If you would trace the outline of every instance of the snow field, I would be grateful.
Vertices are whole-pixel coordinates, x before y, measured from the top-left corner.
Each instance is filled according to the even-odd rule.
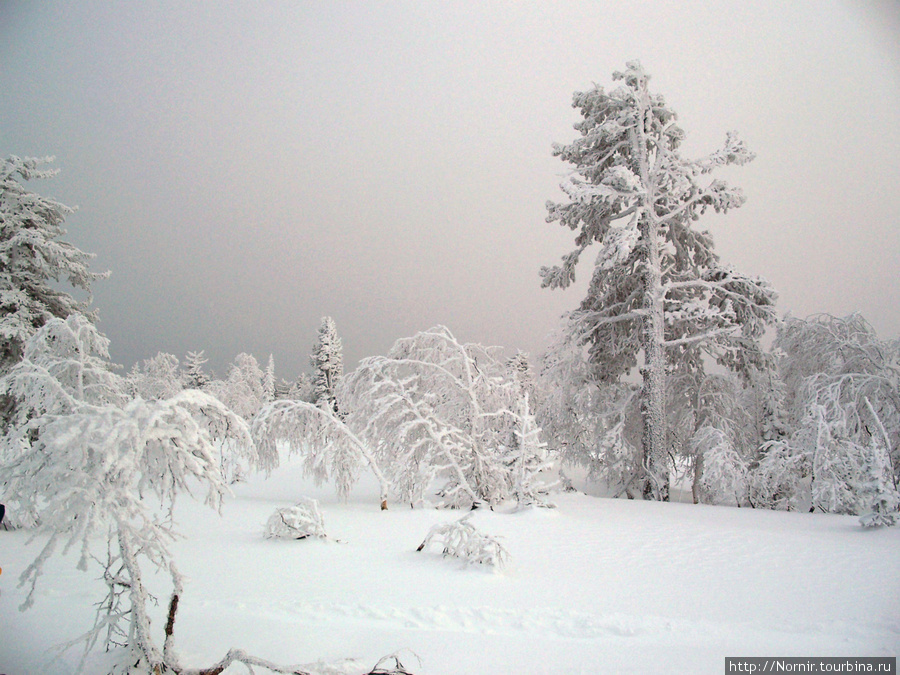
[[[176,643],[183,665],[209,665],[234,646],[281,664],[358,658],[354,673],[367,672],[380,657],[398,650],[407,669],[422,675],[654,672],[723,672],[725,656],[893,656],[900,651],[900,529],[862,530],[855,517],[601,499],[578,494],[553,495],[557,509],[478,511],[471,520],[482,533],[498,536],[511,555],[508,566],[497,573],[416,549],[433,524],[465,516],[461,511],[409,508],[393,502],[388,512],[380,512],[375,485],[359,485],[348,504],[338,504],[329,487],[314,488],[290,462],[265,481],[260,475],[237,487],[220,515],[187,498],[180,501],[175,515],[184,538],[173,544],[174,558],[187,579],[176,625]],[[90,626],[94,603],[103,595],[97,569],[78,573],[73,555],[52,560],[34,608],[22,614],[16,609],[25,594],[15,586],[18,574],[38,551],[23,532],[0,532],[0,674],[71,673],[78,661],[77,649],[48,666],[44,649],[74,637]],[[302,495],[319,499],[330,541],[264,540],[262,527],[275,508],[292,504]],[[153,625],[161,632],[167,589],[161,587]]]

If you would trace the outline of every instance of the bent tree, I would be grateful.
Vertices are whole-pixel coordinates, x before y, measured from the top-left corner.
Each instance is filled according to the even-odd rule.
[[[745,203],[741,190],[708,176],[721,166],[746,164],[754,157],[734,132],[728,133],[723,148],[698,160],[683,159],[678,149],[685,135],[662,96],[648,91],[648,76],[636,60],[612,77],[624,84],[608,93],[600,86],[573,95],[573,104],[584,118],[574,125],[581,136],[568,145],[554,145],[554,153],[575,168],[561,187],[569,199],[562,203],[548,202],[547,222],[556,222],[576,232],[575,249],[563,257],[561,265],[540,269],[544,287],[565,288],[575,280],[575,269],[582,253],[595,242],[600,248],[586,298],[567,318],[567,338],[586,347],[599,378],[613,383],[643,361],[640,412],[643,425],[639,481],[644,498],[660,500],[668,499],[669,459],[666,416],[667,369],[675,363],[702,373],[704,354],[732,370],[744,371],[764,360],[757,341],[774,317],[775,292],[764,280],[743,275],[719,263],[710,234],[691,227],[708,208],[724,213]]]

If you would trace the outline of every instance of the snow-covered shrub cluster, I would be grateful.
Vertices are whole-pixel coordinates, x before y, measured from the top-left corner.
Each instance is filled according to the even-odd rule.
[[[454,557],[464,560],[468,563],[488,566],[497,569],[501,568],[508,562],[509,554],[496,537],[481,533],[470,521],[472,512],[457,521],[437,524],[432,527],[417,551],[422,551],[433,545],[445,556]]]
[[[326,539],[327,535],[325,531],[324,520],[316,499],[303,498],[293,506],[279,508],[270,516],[266,523],[264,533],[265,538],[298,539],[314,538]]]

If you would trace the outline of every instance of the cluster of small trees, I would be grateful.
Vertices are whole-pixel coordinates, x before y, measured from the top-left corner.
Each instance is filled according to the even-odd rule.
[[[774,290],[762,279],[742,274],[720,263],[711,236],[693,225],[707,209],[725,212],[744,203],[740,190],[709,176],[720,167],[746,164],[754,157],[733,132],[720,150],[698,160],[683,159],[678,149],[684,135],[662,97],[649,92],[649,77],[635,61],[613,76],[622,86],[575,93],[580,138],[553,151],[574,169],[562,186],[568,201],[548,204],[548,219],[576,232],[575,247],[558,266],[541,269],[544,287],[565,288],[573,282],[578,261],[590,245],[599,247],[587,295],[564,319],[560,335],[533,373],[527,355],[504,358],[501,349],[459,342],[443,325],[398,340],[386,355],[367,358],[346,375],[335,322],[325,316],[310,357],[313,373],[291,383],[276,379],[273,356],[264,370],[251,354],[238,354],[223,380],[205,373],[203,351],[179,358],[161,352],[120,377],[109,362],[108,341],[96,329],[88,306],[56,288],[61,279],[86,292],[101,275],[88,270],[90,256],[59,240],[69,208],[26,190],[20,181],[51,176],[41,160],[8,157],[0,162],[0,378],[0,495],[16,525],[46,529],[48,542],[22,579],[33,591],[44,564],[59,542],[81,548],[84,567],[97,534],[110,542],[103,572],[108,591],[87,645],[102,638],[127,650],[128,662],[147,672],[183,672],[172,646],[172,631],[183,581],[167,549],[172,521],[149,509],[139,495],[154,494],[169,511],[189,479],[206,485],[208,503],[217,508],[228,482],[251,470],[270,471],[284,455],[298,454],[308,476],[332,483],[344,499],[365,468],[381,486],[381,507],[392,498],[416,506],[432,500],[457,509],[515,501],[519,506],[542,505],[562,463],[580,466],[612,495],[668,501],[673,484],[688,485],[696,502],[860,514],[865,526],[895,524],[900,504],[900,341],[882,341],[862,317],[778,318]],[[150,635],[140,560],[169,573],[173,590],[163,646]],[[233,661],[294,673],[235,651],[207,672],[220,672]],[[778,333],[771,351],[760,340],[773,325]]]

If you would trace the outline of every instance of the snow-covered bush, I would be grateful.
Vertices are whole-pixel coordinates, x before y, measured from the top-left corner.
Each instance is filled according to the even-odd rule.
[[[478,564],[498,568],[504,567],[509,557],[508,553],[496,537],[484,534],[478,531],[470,521],[472,512],[454,522],[436,524],[429,531],[425,539],[416,551],[422,551],[434,544],[442,555],[459,558],[471,564]]]
[[[298,539],[305,539],[311,537],[323,539],[327,538],[324,525],[324,519],[316,500],[308,498],[303,498],[294,506],[278,508],[266,522],[264,534],[265,538]]]

